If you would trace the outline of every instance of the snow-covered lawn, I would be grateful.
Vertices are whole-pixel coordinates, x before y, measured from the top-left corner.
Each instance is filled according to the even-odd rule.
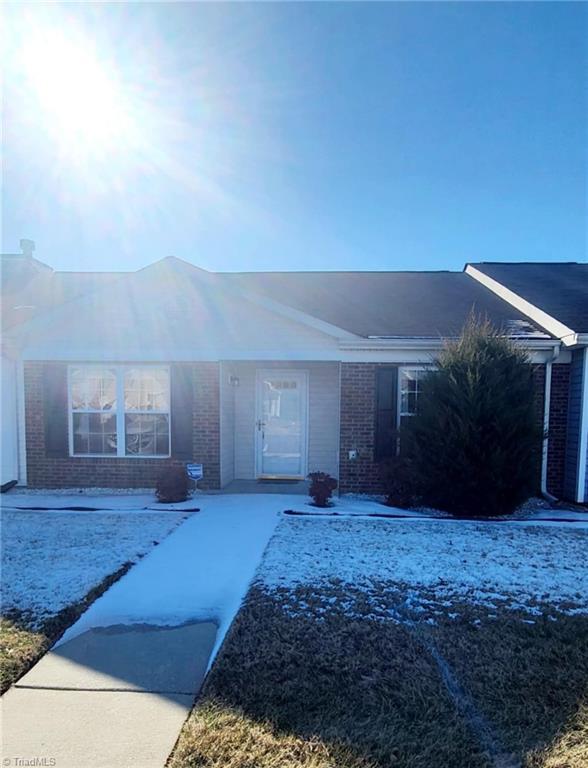
[[[28,626],[35,628],[67,606],[80,600],[106,577],[127,562],[134,562],[149,551],[164,538],[187,516],[187,512],[29,512],[4,508],[1,513],[2,533],[1,549],[2,565],[2,614],[15,611],[26,616]]]
[[[283,767],[439,766],[554,768],[585,768],[588,739],[588,643],[588,572],[586,568],[588,529],[585,523],[466,522],[443,519],[370,519],[361,513],[371,507],[357,499],[349,517],[282,517],[269,543],[243,607],[209,675],[207,684],[185,725],[169,763],[174,768],[189,765]],[[301,499],[291,509],[302,510]]]
[[[288,591],[300,586],[310,586],[314,589],[337,586],[339,595],[346,584],[373,597],[375,615],[380,615],[378,597],[384,585],[396,585],[404,590],[411,608],[435,605],[449,612],[451,603],[466,601],[493,610],[501,605],[537,613],[549,606],[567,613],[588,613],[588,569],[585,562],[588,549],[588,530],[584,524],[518,524],[415,520],[407,521],[301,518],[283,518],[270,544],[257,574],[257,582],[269,592],[281,590],[285,600]]]

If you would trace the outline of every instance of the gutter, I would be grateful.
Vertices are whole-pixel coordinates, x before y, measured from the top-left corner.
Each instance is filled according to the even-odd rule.
[[[560,345],[553,345],[553,353],[551,359],[546,362],[545,367],[544,407],[543,426],[544,435],[542,451],[541,472],[541,494],[552,503],[558,499],[547,491],[547,472],[548,458],[549,436],[550,410],[552,371],[552,363],[559,357],[560,351]]]
[[[577,480],[577,487],[576,498],[579,503],[586,503],[586,476],[588,456],[588,346],[583,349],[581,411],[580,424],[578,457]]]
[[[447,339],[442,337],[429,338],[417,337],[379,337],[371,336],[360,339],[340,339],[338,345],[341,350],[375,350],[390,349],[415,350],[443,348]],[[519,337],[510,336],[512,341],[531,350],[542,351],[549,351],[554,349],[554,339],[548,337],[542,338],[518,336]]]

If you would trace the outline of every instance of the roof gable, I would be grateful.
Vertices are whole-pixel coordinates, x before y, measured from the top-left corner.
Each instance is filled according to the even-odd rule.
[[[48,356],[52,359],[151,360],[221,359],[257,356],[261,359],[287,353],[302,355],[305,350],[338,348],[334,337],[289,318],[280,316],[261,305],[222,287],[198,280],[192,281],[172,263],[165,260],[91,293],[64,304],[20,328],[20,338],[25,358],[32,359]]]
[[[466,268],[473,275],[472,268],[487,278],[486,283],[491,286],[490,279],[521,299],[544,313],[562,326],[557,335],[564,336],[568,332],[579,334],[588,333],[588,264],[571,262],[567,263],[494,263],[485,262],[468,264]],[[508,300],[507,294],[501,294]],[[512,296],[510,300],[517,300]]]

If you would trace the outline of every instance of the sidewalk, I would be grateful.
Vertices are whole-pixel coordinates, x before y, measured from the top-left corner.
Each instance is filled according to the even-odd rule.
[[[4,695],[2,702],[4,765],[17,765],[17,759],[37,758],[56,768],[147,768],[164,765],[208,669],[245,594],[265,548],[279,520],[279,513],[294,503],[290,495],[199,496],[200,513],[195,514],[91,606],[42,660]]]

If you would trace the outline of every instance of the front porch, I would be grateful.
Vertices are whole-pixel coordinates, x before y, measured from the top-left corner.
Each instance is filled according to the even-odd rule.
[[[314,471],[323,471],[339,478],[339,432],[340,366],[338,362],[222,361],[220,365],[220,486],[224,491],[244,493],[308,493],[307,473]]]
[[[222,488],[222,493],[231,494],[285,494],[308,495],[308,491],[310,484],[308,480],[281,480],[277,481],[267,480],[240,480],[234,479]]]

